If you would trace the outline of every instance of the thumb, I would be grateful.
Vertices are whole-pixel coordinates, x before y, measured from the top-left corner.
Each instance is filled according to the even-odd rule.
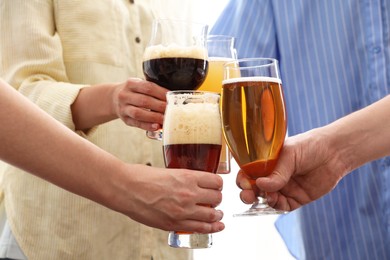
[[[294,164],[287,152],[282,152],[275,168],[271,174],[265,177],[261,177],[256,180],[256,184],[259,188],[259,189],[263,190],[267,192],[274,192],[279,190],[283,188],[289,181],[291,176],[294,171]]]
[[[275,169],[272,173],[272,174],[266,177],[261,177],[256,180],[256,184],[260,190],[266,191],[267,192],[273,192],[277,191],[281,189],[287,184],[288,180],[278,169]]]
[[[239,188],[243,190],[251,190],[252,188],[252,187],[248,178],[246,174],[240,169],[237,175],[236,179],[236,183]]]

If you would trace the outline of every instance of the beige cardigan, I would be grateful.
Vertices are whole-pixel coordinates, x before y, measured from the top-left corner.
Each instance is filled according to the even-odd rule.
[[[74,130],[70,108],[80,89],[86,85],[107,82],[119,82],[131,77],[143,77],[141,66],[143,51],[150,35],[151,19],[155,17],[172,17],[180,19],[190,19],[190,1],[176,0],[137,0],[133,1],[117,0],[36,0],[32,1],[20,0],[0,1],[0,76],[43,109],[69,128]],[[167,246],[167,233],[141,225],[122,215],[81,197],[80,197],[8,165],[0,175],[2,197],[5,203],[6,212],[11,229],[23,252],[30,259],[149,259],[186,259],[190,257],[191,251],[172,249]],[[160,142],[148,140],[145,136],[146,131],[126,126],[120,119],[96,127],[87,133],[79,133],[92,142],[127,162],[147,164],[163,167]]]

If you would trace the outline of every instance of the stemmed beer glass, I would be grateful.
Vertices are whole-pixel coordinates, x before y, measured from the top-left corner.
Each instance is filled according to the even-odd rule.
[[[143,60],[143,70],[146,80],[151,81],[170,90],[193,90],[198,88],[202,83],[206,76],[208,67],[206,41],[208,26],[204,24],[178,20],[166,19],[158,19],[153,22],[151,39],[144,53]],[[152,132],[147,130],[147,136],[153,139],[161,140],[162,130]]]
[[[252,58],[250,59],[242,59],[225,63],[225,70],[222,93],[222,118],[223,130],[226,141],[233,156],[240,167],[249,178],[253,190],[258,197],[258,201],[254,203],[250,209],[242,213],[236,214],[234,216],[249,216],[285,213],[269,207],[265,198],[265,194],[258,189],[255,183],[256,179],[271,174],[277,162],[279,154],[284,143],[287,126],[287,119],[282,84],[280,77],[277,60],[270,58]]]
[[[164,118],[163,151],[165,164],[167,168],[183,168],[195,170],[206,171],[214,173],[217,171],[221,149],[221,144],[222,134],[219,104],[220,95],[215,93],[198,91],[171,91],[167,93],[167,105]],[[173,231],[169,233],[168,244],[173,247],[194,248],[209,248],[212,244],[212,234],[200,234],[181,231]]]

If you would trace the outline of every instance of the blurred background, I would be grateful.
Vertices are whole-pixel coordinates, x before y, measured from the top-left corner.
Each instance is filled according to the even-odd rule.
[[[224,211],[224,222],[226,227],[224,231],[213,235],[213,246],[208,249],[201,249],[195,250],[195,260],[236,259],[244,260],[245,259],[258,259],[287,260],[294,259],[289,253],[277,231],[274,226],[276,216],[248,217],[232,217],[234,213],[243,211],[250,206],[243,204],[239,198],[239,190],[235,183],[235,178],[239,168],[233,159],[232,161],[232,170],[230,174],[224,175],[220,175],[224,178],[223,201],[219,208]],[[194,17],[195,21],[207,23],[211,28],[229,0],[194,0]]]

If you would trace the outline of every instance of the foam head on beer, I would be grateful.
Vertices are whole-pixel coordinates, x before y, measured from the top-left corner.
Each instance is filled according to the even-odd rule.
[[[186,93],[179,96],[167,96],[168,102],[165,114],[164,123],[164,134],[163,141],[164,145],[183,144],[192,144],[196,143],[209,144],[215,144],[220,145],[222,136],[221,121],[219,110],[218,96],[213,93],[206,94],[199,97],[196,95]]]
[[[176,44],[171,44],[167,46],[161,45],[153,45],[146,48],[144,54],[143,60],[149,60],[163,58],[184,58],[207,59],[207,48],[200,46],[180,46]]]

